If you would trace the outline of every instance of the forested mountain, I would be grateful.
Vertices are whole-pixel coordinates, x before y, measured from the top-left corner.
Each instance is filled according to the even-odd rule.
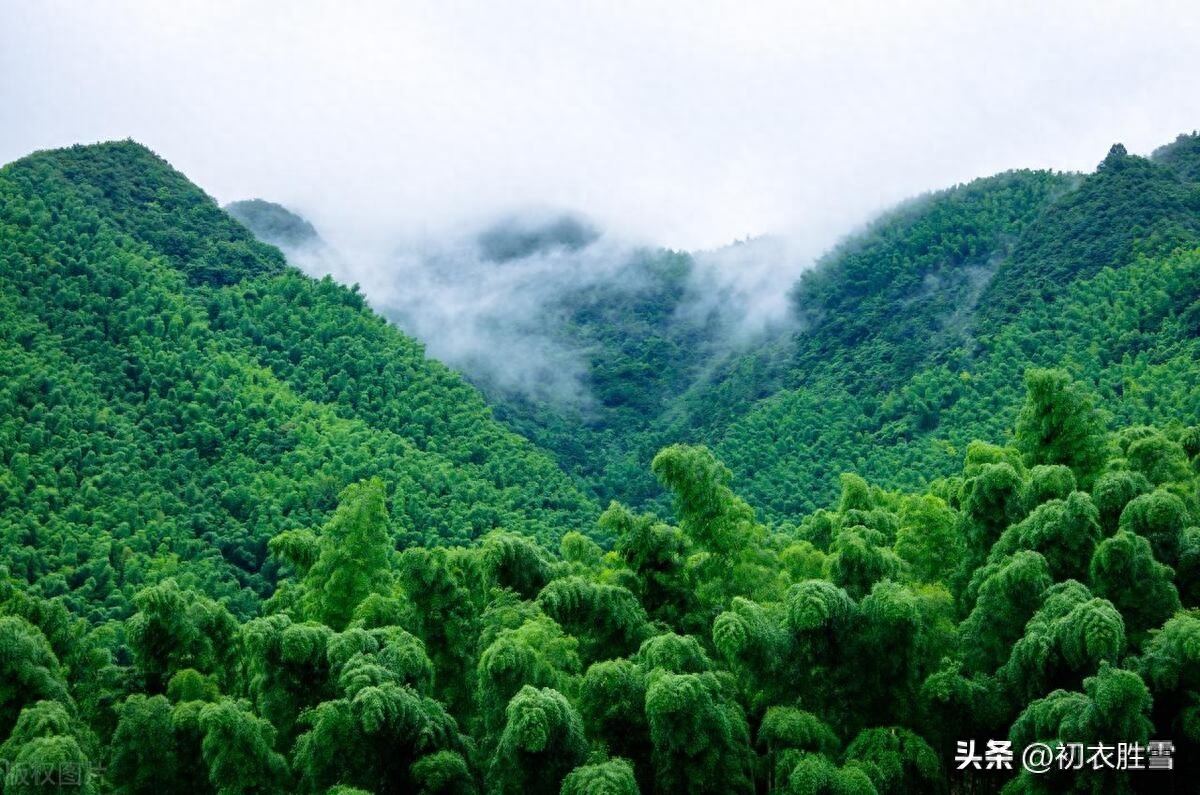
[[[1124,424],[1163,423],[1197,416],[1200,373],[1195,367],[1198,286],[1194,250],[1200,238],[1200,183],[1192,182],[1186,156],[1168,166],[1129,155],[1117,145],[1095,173],[1078,180],[1030,175],[1044,190],[1024,223],[1002,230],[998,247],[980,246],[970,254],[968,238],[956,236],[963,220],[942,221],[938,207],[984,187],[988,180],[949,192],[912,224],[888,225],[864,240],[862,269],[872,273],[896,262],[887,290],[847,296],[846,280],[835,277],[836,313],[827,310],[818,290],[823,276],[841,274],[843,257],[836,256],[797,285],[798,306],[825,319],[793,341],[789,386],[733,422],[703,434],[738,475],[742,491],[774,517],[820,506],[841,471],[853,471],[890,486],[914,487],[958,468],[967,443],[976,438],[1003,440],[1021,403],[1020,373],[1030,366],[1060,366],[1093,386],[1101,408]],[[856,326],[865,330],[863,340],[842,336]],[[950,302],[940,296],[949,280]],[[921,238],[934,230],[933,246]]]
[[[565,530],[589,528],[594,508],[541,452],[495,423],[477,392],[366,308],[361,294],[327,280],[313,281],[286,267],[278,250],[259,244],[201,191],[147,150],[128,142],[36,154],[0,170],[3,322],[0,399],[6,470],[0,473],[7,566],[46,596],[65,595],[82,614],[123,616],[135,590],[153,578],[155,567],[178,566],[210,592],[235,599],[243,616],[274,586],[265,543],[279,531],[319,525],[331,514],[337,493],[349,483],[386,472],[392,531],[412,542],[465,542],[500,526],[554,543]]]
[[[260,240],[271,245],[289,248],[296,248],[322,244],[321,239],[312,224],[295,213],[280,205],[260,199],[253,199],[231,202],[223,208],[247,228]]]
[[[1115,147],[1094,175],[1011,172],[909,202],[837,248],[795,286],[793,326],[717,351],[727,319],[678,313],[696,261],[682,252],[642,252],[614,271],[620,281],[562,293],[554,333],[583,340],[599,405],[588,417],[492,394],[500,418],[530,433],[549,453],[498,423],[481,393],[370,309],[360,290],[300,274],[157,156],[132,141],[35,154],[0,169],[0,758],[3,791],[258,793],[885,793],[1196,792],[1200,787],[1200,217],[1196,137],[1185,136],[1147,161]],[[1020,767],[1030,744],[1080,748],[1079,765],[1034,776]],[[524,238],[496,242],[501,267],[531,244]],[[632,495],[603,508],[590,494]]]
[[[1195,356],[1197,283],[1190,251],[1200,238],[1200,137],[1187,134],[1146,160],[1116,145],[1092,175],[1023,171],[1006,173],[912,200],[839,245],[802,276],[792,290],[793,322],[740,348],[719,345],[728,330],[713,317],[680,319],[694,259],[683,252],[649,252],[636,264],[643,277],[632,289],[626,279],[562,295],[558,335],[588,342],[588,381],[601,406],[589,415],[488,389],[499,417],[546,448],[600,498],[663,507],[645,466],[660,447],[679,441],[709,444],[732,470],[735,485],[767,519],[784,520],[835,500],[840,472],[855,471],[885,486],[915,488],[956,470],[971,439],[1004,439],[1021,404],[1020,374],[1028,366],[1060,366],[1095,386],[1100,407],[1126,424],[1159,423],[1199,410],[1200,372],[1186,363]]]

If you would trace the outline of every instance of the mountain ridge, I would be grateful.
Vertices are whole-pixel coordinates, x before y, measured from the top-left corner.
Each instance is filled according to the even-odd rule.
[[[211,200],[143,146],[122,142],[36,154],[0,169],[0,218],[6,243],[0,282],[7,305],[5,351],[12,370],[0,400],[5,416],[25,419],[5,429],[7,464],[17,457],[26,476],[10,483],[2,537],[30,556],[31,571],[58,572],[71,564],[18,529],[35,516],[49,537],[84,532],[110,551],[93,560],[96,582],[120,582],[129,596],[157,555],[170,552],[224,583],[222,592],[244,612],[269,591],[275,574],[265,544],[279,530],[317,523],[333,509],[338,491],[368,474],[388,471],[395,533],[414,541],[465,540],[504,525],[551,542],[569,529],[590,531],[591,502],[576,491],[544,454],[497,424],[476,391],[369,310],[359,292],[288,269],[279,250],[258,243]],[[127,191],[108,189],[112,174],[143,167],[148,173]],[[71,595],[70,579],[41,578],[48,595]],[[132,554],[140,571],[111,562]],[[165,221],[178,216],[181,233],[174,236]],[[228,272],[216,264],[232,250]]]
[[[778,332],[705,360],[693,360],[698,351],[711,350],[730,329],[720,325],[679,326],[675,308],[697,263],[692,253],[647,250],[638,287],[601,281],[575,293],[566,290],[548,305],[549,337],[584,351],[584,386],[599,398],[588,415],[497,387],[467,363],[463,372],[484,390],[500,420],[553,453],[562,467],[602,502],[612,497],[638,505],[666,505],[647,468],[656,450],[673,442],[705,442],[719,450],[757,506],[777,504],[773,497],[757,492],[748,459],[733,448],[761,435],[753,416],[794,393],[819,428],[830,421],[811,415],[818,404],[831,401],[856,408],[834,420],[829,434],[796,429],[797,436],[819,444],[830,467],[770,476],[812,496],[786,510],[812,510],[835,496],[839,471],[857,469],[868,449],[898,438],[906,446],[919,437],[957,452],[946,436],[966,439],[985,430],[965,417],[966,427],[941,427],[941,418],[970,384],[957,379],[990,356],[998,336],[1024,315],[1039,313],[1072,284],[1145,256],[1160,257],[1200,240],[1200,206],[1194,179],[1200,172],[1199,137],[1185,134],[1147,159],[1130,154],[1118,143],[1090,175],[1016,169],[910,199],[836,245],[791,288],[792,315]],[[952,455],[921,453],[919,467],[889,467],[894,471],[951,472],[957,465]],[[920,484],[876,469],[872,477],[912,487]],[[916,423],[900,431],[894,420],[906,412]],[[768,468],[788,457],[764,456]],[[1030,363],[1056,364],[1040,355]]]
[[[550,301],[561,336],[585,341],[605,411],[588,428],[531,403],[524,418],[596,468],[569,478],[547,452],[500,424],[482,394],[371,309],[361,289],[302,275],[149,151],[129,143],[43,154],[0,168],[0,759],[6,793],[46,774],[85,792],[546,793],[962,792],[1198,790],[1200,749],[1200,488],[1200,242],[1191,237],[1186,140],[1162,167],[1124,160],[1062,193],[1063,177],[1027,171],[969,184],[906,207],[847,245],[795,291],[811,322],[732,355],[704,389],[673,396],[696,352],[730,327],[677,314],[697,260],[681,252],[642,252],[603,271],[635,285],[582,280]],[[966,738],[1006,738],[1016,749],[1123,741],[1132,753],[1168,755],[1152,738],[1171,737],[1172,777],[1089,766],[1036,776],[1019,768],[977,771],[961,763]],[[1015,251],[1055,252],[1056,293],[988,325],[970,305]],[[636,495],[660,487],[641,507],[595,501],[584,488],[596,475]],[[1079,252],[1110,251],[1109,261],[1078,260]],[[1131,185],[1153,188],[1140,206]]]

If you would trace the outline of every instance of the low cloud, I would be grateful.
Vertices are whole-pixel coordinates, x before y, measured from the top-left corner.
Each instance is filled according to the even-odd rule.
[[[653,250],[606,233],[578,214],[528,211],[508,214],[474,228],[440,232],[436,238],[403,241],[380,250],[338,251],[318,238],[282,246],[292,263],[313,277],[330,274],[342,282],[358,282],[372,306],[426,346],[428,354],[460,370],[481,386],[588,413],[596,404],[588,386],[588,347],[566,333],[568,308],[595,289],[614,300],[655,286],[644,265]],[[760,237],[685,256],[690,266],[671,319],[676,331],[704,328],[705,356],[713,360],[795,327],[787,292],[801,271],[815,259],[805,248],[783,237]],[[279,225],[275,215],[259,212],[274,224]]]

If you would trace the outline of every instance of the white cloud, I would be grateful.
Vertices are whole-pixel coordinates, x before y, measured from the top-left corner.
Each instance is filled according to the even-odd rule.
[[[908,195],[1016,166],[1090,169],[1117,139],[1143,153],[1198,125],[1200,102],[1194,59],[1200,12],[1193,3],[738,3],[728,2],[586,3],[38,2],[0,1],[0,159],[7,161],[38,148],[129,136],[149,145],[223,201],[259,195],[298,207],[338,244],[390,250],[398,238],[429,235],[527,204],[575,208],[627,238],[686,248],[712,247],[751,234],[783,231],[819,251],[865,217]]]

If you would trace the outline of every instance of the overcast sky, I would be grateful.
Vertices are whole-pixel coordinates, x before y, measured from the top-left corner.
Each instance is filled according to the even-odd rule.
[[[126,137],[145,143],[222,201],[261,195],[301,210],[336,243],[389,242],[399,235],[426,235],[518,207],[573,207],[626,238],[686,248],[708,247],[764,232],[786,232],[822,247],[871,214],[909,195],[1019,166],[1091,170],[1115,140],[1142,154],[1200,125],[1200,3],[912,2],[853,3],[545,2],[68,2],[0,0],[0,160],[7,162],[35,149]]]

